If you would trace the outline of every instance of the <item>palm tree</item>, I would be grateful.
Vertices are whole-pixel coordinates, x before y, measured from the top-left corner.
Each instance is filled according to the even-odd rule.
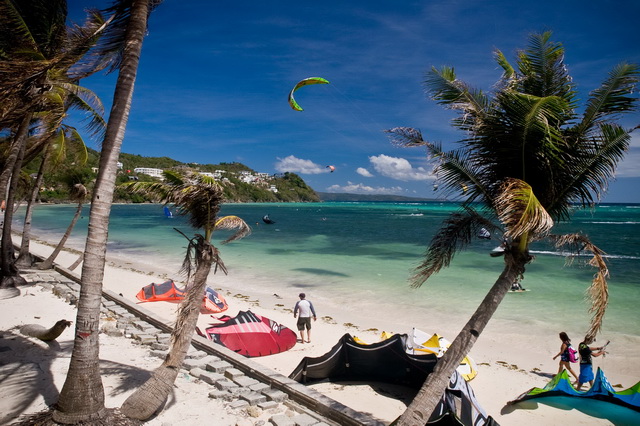
[[[78,154],[77,149],[74,150],[75,157],[79,160],[73,164],[84,165],[88,158],[86,146],[82,138],[75,128],[62,124],[52,136],[51,139],[45,146],[42,153],[42,158],[37,175],[34,181],[30,197],[27,204],[22,233],[22,239],[18,257],[15,262],[17,267],[31,267],[33,263],[33,257],[30,252],[30,244],[32,215],[44,176],[45,169],[49,163],[54,165],[59,165],[67,159],[67,153],[70,145],[80,149]],[[75,225],[77,218],[72,221]]]
[[[70,198],[77,200],[78,204],[73,217],[67,229],[58,244],[48,258],[41,263],[37,265],[39,270],[51,269],[56,258],[64,246],[75,226],[79,218],[82,211],[83,205],[87,196],[87,188],[81,183],[74,184],[70,193]]]
[[[591,92],[581,117],[575,112],[578,104],[575,88],[564,64],[564,50],[561,44],[551,41],[551,32],[530,36],[529,47],[517,54],[517,69],[512,67],[500,51],[496,52],[497,63],[505,70],[492,97],[457,80],[453,68],[433,69],[427,74],[425,84],[433,100],[460,113],[452,124],[466,133],[458,149],[444,151],[440,144],[425,141],[419,130],[408,128],[389,129],[393,141],[403,146],[424,146],[435,163],[435,171],[441,187],[460,194],[464,200],[461,210],[448,218],[433,238],[423,261],[412,278],[412,284],[417,287],[450,263],[456,252],[466,247],[482,227],[496,231],[502,230],[505,243],[503,272],[426,381],[413,401],[398,421],[399,425],[425,424],[443,394],[451,375],[478,338],[513,283],[522,278],[526,264],[532,260],[528,245],[549,235],[555,219],[568,219],[573,203],[587,207],[598,201],[629,145],[631,129],[625,129],[614,121],[620,114],[635,110],[637,99],[630,95],[640,76],[638,65],[622,64],[615,67],[599,88]],[[592,318],[588,335],[594,336],[599,331],[608,300],[607,281],[608,271],[601,252],[584,235],[552,237],[556,244],[593,253],[591,264],[599,268],[590,287]]]
[[[188,216],[190,224],[195,228],[204,230],[204,235],[197,235],[190,240],[183,266],[189,281],[194,266],[193,280],[188,285],[187,293],[179,308],[176,324],[172,332],[170,351],[159,368],[155,370],[152,376],[123,403],[120,411],[128,417],[141,420],[147,420],[161,409],[170,393],[180,368],[189,348],[197,322],[208,276],[212,265],[227,272],[220,258],[218,249],[211,244],[213,232],[220,229],[236,229],[235,233],[222,244],[242,238],[250,233],[250,228],[243,220],[235,216],[218,217],[220,206],[224,200],[223,189],[213,178],[196,173],[182,174],[171,171],[164,171],[165,182],[132,182],[124,185],[132,192],[154,196],[162,203],[174,203],[179,214]]]
[[[0,76],[0,98],[4,99],[0,106],[0,130],[9,130],[12,135],[11,145],[0,176],[0,193],[4,199],[5,194],[8,208],[13,206],[14,194],[23,160],[37,154],[61,124],[67,109],[71,106],[88,105],[86,101],[81,99],[81,93],[90,93],[76,85],[69,72],[82,58],[104,27],[104,23],[97,13],[84,27],[67,28],[65,24],[67,13],[66,0],[0,0]],[[19,276],[12,250],[11,227],[12,211],[6,218],[2,234],[2,251],[0,255],[0,288],[15,293],[16,286],[26,282]],[[26,147],[29,140],[35,142],[29,152]],[[30,132],[35,132],[37,136],[29,138]]]
[[[81,277],[82,284],[78,304],[74,345],[68,373],[53,415],[55,421],[66,423],[86,421],[102,417],[105,413],[104,392],[99,370],[99,317],[109,221],[117,170],[117,163],[127,124],[138,66],[149,15],[154,6],[161,2],[153,0],[121,0],[115,2],[112,8],[108,9],[113,19],[97,53],[115,53],[115,56],[97,55],[101,57],[115,58],[114,65],[119,71],[113,100],[100,157],[98,174],[92,197],[87,238]]]

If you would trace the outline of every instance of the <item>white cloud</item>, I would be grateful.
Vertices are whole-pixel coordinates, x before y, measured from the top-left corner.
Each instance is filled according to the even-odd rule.
[[[360,167],[356,170],[357,173],[364,177],[373,177],[373,176],[367,169]]]
[[[623,178],[640,177],[640,149],[635,149],[631,148],[625,155],[624,160],[618,164],[616,172],[616,177]]]
[[[403,158],[392,157],[382,154],[378,156],[370,156],[369,159],[376,171],[382,175],[394,179],[404,181],[417,181],[434,180],[435,177],[432,173],[421,167],[414,168],[409,161]]]
[[[314,163],[310,160],[299,159],[292,155],[284,158],[278,158],[278,160],[275,164],[275,169],[280,172],[291,172],[303,174],[315,174],[328,173],[329,171],[325,166],[319,165]]]
[[[401,187],[393,187],[389,188],[381,187],[374,187],[365,185],[361,183],[356,184],[348,181],[348,184],[343,186],[337,185],[333,185],[325,189],[329,192],[338,193],[346,192],[344,193],[372,194],[397,194],[405,192]]]

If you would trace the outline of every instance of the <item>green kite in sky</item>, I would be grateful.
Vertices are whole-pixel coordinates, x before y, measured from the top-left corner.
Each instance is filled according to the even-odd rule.
[[[329,81],[323,78],[319,77],[311,77],[304,79],[297,83],[290,92],[288,98],[288,102],[292,109],[299,111],[303,110],[295,100],[293,95],[295,91],[296,91],[301,87],[308,85],[317,84],[329,84]]]

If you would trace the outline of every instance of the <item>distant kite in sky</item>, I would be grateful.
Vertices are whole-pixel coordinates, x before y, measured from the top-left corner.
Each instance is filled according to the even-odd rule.
[[[325,167],[327,168],[331,171],[329,172],[332,173],[335,171],[335,166],[329,165]]]
[[[329,84],[329,81],[323,78],[317,77],[311,77],[302,80],[296,84],[289,94],[288,99],[289,104],[293,110],[301,111],[304,109],[298,105],[298,104],[295,100],[293,95],[295,91],[296,91],[301,87],[308,85],[317,84]]]

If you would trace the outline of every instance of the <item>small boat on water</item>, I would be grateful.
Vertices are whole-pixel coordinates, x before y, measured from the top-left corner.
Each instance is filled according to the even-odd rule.
[[[166,206],[164,206],[164,213],[167,218],[173,218],[173,214],[170,209]]]

